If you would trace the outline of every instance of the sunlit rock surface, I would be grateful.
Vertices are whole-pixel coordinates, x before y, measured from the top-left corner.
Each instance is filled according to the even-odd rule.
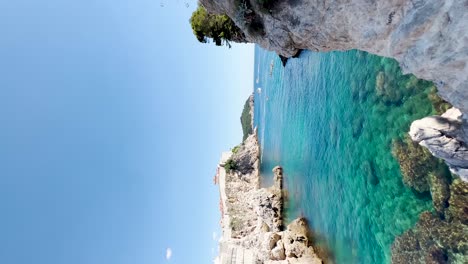
[[[414,74],[419,78],[433,81],[437,84],[440,94],[454,106],[468,114],[468,29],[468,5],[466,0],[376,0],[372,1],[358,0],[292,0],[286,1],[200,0],[209,11],[228,14],[246,34],[248,40],[286,57],[291,57],[302,49],[322,51],[360,49],[378,55],[395,58],[400,64],[405,72]],[[251,23],[255,21],[255,26],[252,30]],[[244,5],[248,7],[245,13]]]
[[[463,113],[468,114],[468,4],[466,0],[375,0],[371,1],[359,0],[296,0],[282,1],[274,0],[264,1],[242,0],[201,0],[200,2],[210,11],[216,13],[224,13],[230,16],[245,33],[248,40],[285,57],[292,57],[304,48],[314,51],[325,51],[359,49],[375,54],[396,59],[405,73],[411,73],[422,79],[434,81],[442,97]],[[446,161],[451,165],[452,171],[467,180],[468,172],[465,165],[468,161],[459,155],[463,151],[459,150],[457,161]],[[464,133],[466,126],[462,126],[459,133]],[[459,139],[458,142],[466,143],[468,141]],[[463,166],[452,164],[462,162]]]
[[[222,155],[217,175],[221,198],[221,212],[222,216],[221,223],[223,233],[220,242],[220,249],[218,260],[222,263],[279,263],[322,263],[321,259],[316,255],[310,239],[310,234],[306,220],[302,218],[296,219],[285,228],[283,224],[283,192],[282,187],[283,175],[281,167],[274,167],[274,185],[268,188],[259,188],[259,147],[255,133],[247,138],[235,153],[227,152]],[[238,166],[239,170],[231,170],[228,174],[223,166],[230,159],[244,164],[242,166]]]
[[[432,116],[417,120],[412,123],[409,133],[412,139],[428,149],[434,156],[445,160],[452,172],[460,176],[463,181],[468,181],[468,148],[466,144],[466,134],[464,133],[465,129],[461,129],[465,126],[462,118],[462,114],[457,108],[451,108],[441,116]]]

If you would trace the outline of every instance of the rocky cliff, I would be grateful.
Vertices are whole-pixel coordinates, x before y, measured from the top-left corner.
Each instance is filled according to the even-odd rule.
[[[294,220],[285,228],[283,224],[283,192],[282,187],[283,175],[281,167],[274,168],[274,185],[268,188],[260,188],[259,163],[259,148],[255,132],[247,138],[234,152],[223,153],[218,169],[218,175],[220,188],[222,209],[222,227],[223,233],[220,243],[220,255],[218,259],[220,263],[312,263],[323,263],[317,256],[311,244],[311,236],[305,219],[301,218]],[[226,168],[229,163],[229,169]]]
[[[201,4],[211,12],[227,14],[245,34],[248,41],[255,43],[284,57],[292,57],[303,49],[315,51],[325,51],[359,49],[375,54],[396,59],[405,73],[411,73],[422,79],[434,81],[438,88],[440,96],[459,109],[466,115],[454,124],[459,131],[454,133],[461,135],[467,134],[466,116],[468,112],[468,0],[293,0],[284,1],[274,0],[200,0]],[[468,169],[468,160],[465,155],[458,155],[456,167],[451,159],[447,162],[454,173],[465,174]],[[446,144],[448,148],[444,150],[429,149],[437,156],[445,159],[445,154],[437,155],[443,152],[450,153],[453,149]],[[457,144],[465,146],[468,141],[467,137],[457,137]],[[431,146],[425,141],[421,141],[424,147]]]
[[[411,126],[409,133],[412,139],[428,149],[436,157],[444,159],[448,165],[452,173],[459,175],[462,180],[468,182],[468,148],[465,142],[467,142],[465,131],[468,131],[466,128],[466,124],[462,119],[462,114],[457,108],[450,108],[447,112],[440,116],[433,116],[414,121]]]
[[[468,2],[463,0],[297,0],[279,1],[275,0],[200,0],[209,11],[228,14],[246,34],[248,40],[286,57],[291,57],[303,48],[315,51],[325,51],[358,49],[382,56],[396,58],[405,72],[414,74],[419,78],[433,81],[438,85],[440,95],[463,112],[468,114],[468,29]]]

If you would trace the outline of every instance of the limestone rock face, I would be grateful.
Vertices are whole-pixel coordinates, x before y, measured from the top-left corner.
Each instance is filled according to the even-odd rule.
[[[281,237],[279,234],[275,233],[271,233],[270,235],[269,233],[269,237],[268,242],[269,240],[268,250],[271,250],[275,248],[276,246],[277,248],[277,242],[280,241]]]
[[[308,232],[308,227],[306,222],[304,218],[300,218],[295,220],[288,226],[286,231],[283,234],[283,239],[285,247],[286,256],[291,257],[301,258],[304,256],[308,256],[313,255],[314,251],[312,247],[309,247]]]
[[[465,0],[350,0],[292,0],[288,1],[216,0],[201,0],[202,4],[210,11],[217,13],[226,13],[244,31],[248,40],[285,57],[291,57],[302,49],[322,51],[360,49],[377,55],[395,58],[400,64],[405,73],[414,73],[418,78],[435,81],[441,96],[464,113],[468,113],[468,29],[468,5]],[[243,11],[247,10],[248,16],[242,16]],[[251,26],[251,21],[255,21],[254,31]],[[267,1],[271,4],[259,4]]]
[[[273,260],[284,260],[286,259],[285,250],[283,243],[280,239],[275,246],[271,251],[271,255],[270,259]]]
[[[468,181],[468,148],[465,142],[468,142],[465,132],[466,123],[462,118],[462,114],[457,108],[451,108],[441,116],[432,116],[417,120],[412,123],[409,134],[412,139],[428,149],[433,155],[446,161],[449,167],[452,172],[459,175],[464,181]]]
[[[281,167],[274,167],[274,185],[268,188],[259,188],[259,149],[256,133],[247,138],[236,153],[228,153],[232,156],[222,156],[221,163],[231,158],[238,163],[243,162],[241,169],[237,168],[227,173],[223,166],[219,167],[219,179],[222,209],[222,227],[223,233],[220,243],[220,263],[230,263],[234,259],[239,263],[285,263],[318,264],[323,262],[316,254],[309,238],[309,230],[305,219],[296,219],[285,229],[283,225],[283,193],[282,189],[283,171]]]
[[[281,191],[273,190],[269,190],[262,188],[257,191],[250,202],[250,205],[255,208],[255,211],[258,216],[263,219],[263,221],[268,227],[269,231],[279,232],[282,228],[282,213],[283,201],[281,195]]]
[[[436,84],[440,96],[464,113],[468,115],[468,29],[468,5],[466,0],[326,0],[254,1],[250,0],[199,0],[210,12],[227,14],[245,34],[248,41],[258,44],[268,50],[275,51],[284,58],[293,57],[301,50],[324,51],[358,49],[382,56],[394,58],[399,62],[404,73],[412,73],[418,78],[432,81]],[[440,137],[440,143],[432,140],[433,144],[444,144],[443,149],[432,146],[431,152],[438,157],[444,158],[451,165],[451,170],[467,181],[468,173],[465,156],[468,140],[459,138],[455,140]],[[432,118],[426,121],[426,126],[435,125],[436,130],[443,128],[440,123],[445,119]],[[455,127],[449,127],[468,134],[467,127],[451,122]],[[447,159],[452,154],[451,150],[456,150],[453,158]]]
[[[236,170],[238,171],[240,175],[246,176],[246,175],[250,176],[258,166],[259,160],[259,148],[256,141],[256,136],[251,135],[241,144],[238,151],[231,158],[236,162],[237,166]]]

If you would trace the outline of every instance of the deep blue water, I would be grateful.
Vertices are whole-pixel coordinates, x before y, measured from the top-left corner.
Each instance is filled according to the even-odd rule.
[[[308,219],[315,234],[316,243],[329,251],[331,257],[337,263],[390,263],[390,247],[395,237],[414,225],[420,212],[432,209],[430,197],[416,196],[410,189],[403,185],[398,163],[391,154],[392,139],[402,138],[409,129],[410,121],[435,113],[427,95],[432,87],[431,83],[417,80],[414,76],[402,75],[397,62],[358,51],[321,53],[305,52],[297,59],[291,59],[284,69],[278,57],[257,47],[255,57],[255,119],[262,151],[261,171],[264,185],[271,185],[271,169],[278,164],[284,167],[288,197],[287,220],[303,215]]]

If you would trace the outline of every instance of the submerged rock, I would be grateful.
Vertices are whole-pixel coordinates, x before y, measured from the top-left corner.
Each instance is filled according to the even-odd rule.
[[[443,177],[439,177],[435,175],[431,175],[430,179],[431,183],[431,192],[433,196],[434,206],[439,214],[437,216],[429,212],[422,213],[419,220],[414,227],[395,239],[392,248],[392,263],[468,263],[468,183],[464,182],[459,179],[455,179],[448,190],[447,183]],[[434,187],[438,191],[433,192]]]
[[[428,179],[428,175],[434,172],[438,173],[440,169],[441,163],[436,159],[425,149],[407,137],[404,141],[397,140],[393,142],[392,150],[393,154],[399,162],[401,171],[403,178],[403,183],[419,192],[426,192],[430,190]]]
[[[377,176],[376,175],[375,169],[372,161],[364,161],[361,165],[361,169],[364,173],[366,177],[366,181],[370,184],[375,186],[376,185],[379,183],[379,180]]]
[[[456,178],[450,187],[450,194],[449,207],[448,212],[450,219],[454,220],[458,220],[468,226],[468,183],[462,181]]]
[[[415,227],[396,238],[392,246],[392,263],[396,264],[419,263],[466,263],[468,260],[468,227],[458,221],[452,222],[448,222],[440,219],[429,212],[423,212]]]
[[[389,80],[388,81],[384,72],[381,71],[377,74],[376,79],[376,95],[386,104],[393,104],[397,105],[401,104],[402,99],[403,97],[403,93],[399,90],[401,89],[395,89],[392,85],[392,84]]]
[[[439,216],[444,216],[445,210],[448,206],[448,201],[450,196],[450,192],[449,185],[446,178],[442,175],[433,172],[429,174],[429,179],[430,190],[435,210],[439,213]]]
[[[361,116],[354,119],[353,118],[352,125],[352,132],[353,138],[357,138],[361,135],[363,128],[364,122],[364,118]]]

